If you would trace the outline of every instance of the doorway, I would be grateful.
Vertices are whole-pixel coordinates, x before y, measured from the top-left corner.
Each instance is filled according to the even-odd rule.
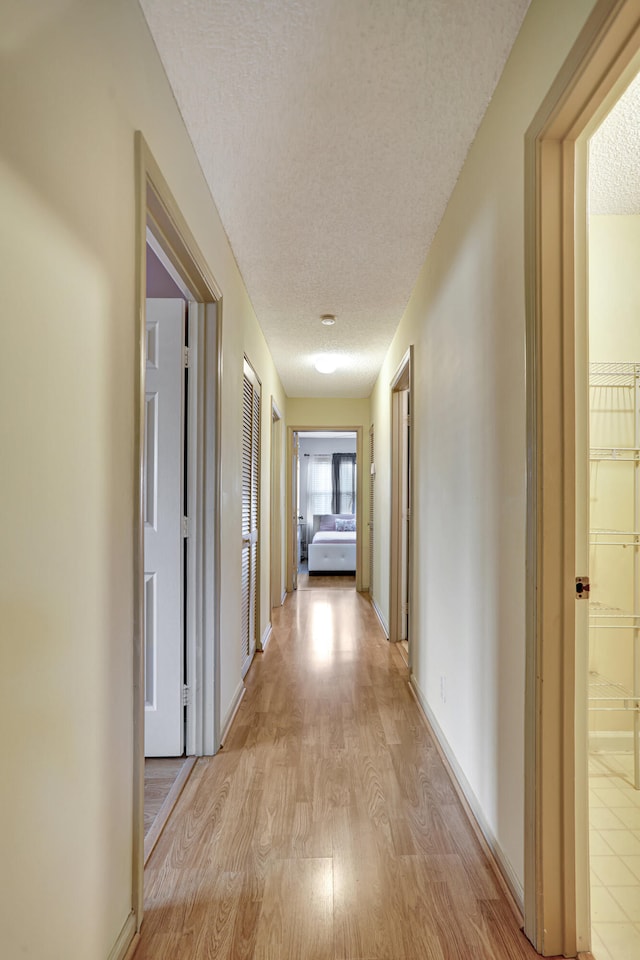
[[[283,419],[278,407],[272,397],[271,404],[271,458],[270,503],[271,508],[270,525],[270,603],[271,609],[281,606],[284,600],[285,594],[283,587],[282,529],[284,513],[283,504],[284,485],[283,481],[283,433],[282,429]]]
[[[592,952],[596,960],[632,960],[640,955],[640,665],[640,273],[640,174],[637,161],[640,142],[640,75],[633,80],[592,136],[589,144],[588,295],[588,394],[589,432],[587,477],[589,509],[588,573],[590,580],[588,633],[578,640],[588,647],[588,750]]]
[[[193,580],[185,525],[191,506],[189,482],[194,466],[189,438],[189,409],[192,386],[187,363],[191,313],[196,306],[153,234],[147,227],[145,324],[146,328],[144,469],[143,474],[144,553],[145,760],[144,789],[144,829],[146,862],[173,808],[190,767],[185,754],[187,731],[192,722],[192,709],[188,695],[187,670],[189,657],[187,599]]]
[[[287,590],[314,589],[325,586],[362,589],[362,479],[360,466],[362,462],[362,427],[347,427],[306,426],[289,428],[289,502]]]
[[[389,641],[399,643],[402,655],[409,666],[411,665],[410,621],[411,599],[411,458],[411,407],[413,348],[411,347],[403,359],[391,383],[391,525],[390,602]]]
[[[137,299],[136,466],[134,558],[134,808],[133,907],[138,931],[143,918],[143,869],[152,830],[145,841],[144,804],[145,782],[145,719],[160,710],[162,682],[170,685],[171,747],[147,744],[148,752],[194,756],[214,754],[220,743],[218,695],[220,561],[219,552],[220,484],[221,294],[141,133],[136,133],[137,258]],[[169,557],[170,573],[162,573],[163,591],[159,589],[157,570],[148,568],[152,554],[146,550],[145,533],[165,511],[159,500],[167,493],[170,536],[159,552]],[[161,593],[172,595],[171,664],[159,665],[166,652],[160,637]],[[148,247],[163,267],[163,288],[154,300],[147,301],[147,267],[155,268]],[[180,766],[180,773],[159,805],[166,810],[175,800],[192,764],[193,760]],[[164,454],[156,441],[162,436],[159,420],[160,404],[166,399],[164,419],[169,418],[170,453]],[[173,463],[163,465],[165,457],[178,463],[165,490],[157,481],[161,465],[163,476]],[[154,384],[154,377],[169,354],[168,380]],[[150,741],[156,738],[149,721]]]
[[[589,871],[588,742],[588,601],[589,503],[587,297],[587,142],[637,72],[640,49],[640,10],[635,0],[603,1],[596,6],[526,136],[527,216],[527,649],[525,772],[525,932],[540,954],[573,956],[591,946],[591,916]]]

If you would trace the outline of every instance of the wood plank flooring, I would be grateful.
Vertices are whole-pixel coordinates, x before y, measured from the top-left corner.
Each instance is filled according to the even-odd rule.
[[[146,868],[146,916],[135,960],[412,960],[530,960],[538,955],[523,936],[466,817],[408,686],[407,668],[398,650],[384,639],[369,600],[352,590],[321,588],[296,592],[274,616],[274,633],[265,655],[258,655],[246,678],[247,692],[223,749],[216,757],[199,760]]]
[[[355,575],[351,574],[318,574],[316,573],[311,575],[307,572],[300,572],[298,575],[298,590],[316,589],[350,589],[355,590]]]
[[[146,837],[154,823],[157,816],[168,796],[185,762],[184,756],[176,758],[146,758],[144,774],[144,832]]]

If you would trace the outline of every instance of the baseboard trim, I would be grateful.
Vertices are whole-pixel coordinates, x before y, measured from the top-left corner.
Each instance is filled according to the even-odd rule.
[[[195,765],[196,757],[192,756],[186,758],[150,829],[144,839],[144,865],[145,867],[163,831]]]
[[[412,674],[409,686],[433,739],[437,750],[475,834],[489,861],[497,881],[521,927],[524,922],[524,890],[502,850],[491,828],[486,820],[477,798],[420,688]]]
[[[265,629],[265,630],[261,639],[260,648],[263,653],[265,651],[270,640],[273,632],[273,628],[271,622],[270,622]]]
[[[382,613],[375,600],[372,594],[369,591],[369,596],[370,602],[372,606],[382,628],[385,636],[388,641],[389,638],[389,629],[387,624]]]
[[[123,927],[108,957],[108,960],[130,960],[138,944],[139,938],[139,934],[136,930],[136,922],[135,915],[132,911],[127,918]]]
[[[141,937],[139,932],[136,932],[127,952],[122,960],[133,960],[134,955],[140,942]]]
[[[222,728],[222,732],[220,740],[220,746],[222,746],[229,732],[246,691],[246,689],[241,680],[236,690],[230,707],[223,722]]]
[[[288,592],[285,587],[283,591],[281,599],[281,605],[285,605],[284,604],[288,596]]]

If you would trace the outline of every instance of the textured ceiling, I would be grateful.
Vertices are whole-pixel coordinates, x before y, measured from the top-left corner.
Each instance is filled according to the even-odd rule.
[[[640,214],[640,74],[634,80],[595,133],[590,142],[589,166],[590,210],[591,214]]]
[[[171,0],[140,1],[288,396],[368,397],[530,0]],[[324,376],[313,369],[316,355],[332,351],[340,361],[336,373]],[[337,314],[335,327],[321,326],[322,313]]]

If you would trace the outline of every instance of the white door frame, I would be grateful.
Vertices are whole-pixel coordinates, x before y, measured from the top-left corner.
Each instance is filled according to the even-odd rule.
[[[363,470],[363,426],[326,425],[307,425],[287,426],[287,462],[289,466],[288,472],[287,497],[287,592],[294,591],[294,565],[298,562],[295,554],[296,532],[293,515],[294,496],[293,491],[293,460],[294,454],[293,443],[295,434],[310,432],[356,433],[356,439],[356,574],[355,583],[356,591],[363,592],[363,573],[362,552],[364,535]]]
[[[402,609],[402,598],[405,574],[407,578],[408,626],[409,664],[411,668],[412,643],[411,638],[413,589],[412,584],[412,533],[413,519],[412,515],[413,467],[414,455],[410,450],[407,478],[403,473],[403,448],[406,438],[405,430],[411,436],[415,435],[413,428],[413,346],[410,346],[401,361],[391,381],[390,388],[391,422],[391,490],[390,535],[389,630],[389,640],[394,643],[401,639]],[[409,482],[409,508],[406,528],[408,542],[403,550],[403,498],[401,488],[405,480]],[[404,422],[401,394],[406,392],[409,397],[410,411],[408,422]],[[406,558],[406,566],[403,572],[403,554]]]
[[[220,744],[219,692],[220,594],[220,457],[222,365],[222,295],[140,131],[135,132],[136,181],[136,348],[133,553],[134,563],[133,683],[133,822],[132,911],[138,933],[143,919],[144,883],[144,555],[142,496],[144,457],[146,250],[147,226],[166,257],[174,276],[198,303],[194,327],[192,369],[198,388],[191,391],[190,424],[195,462],[190,479],[194,508],[189,558],[194,572],[193,589],[188,601],[194,630],[189,637],[188,678],[192,691],[192,722],[189,729],[188,753],[212,755]]]
[[[585,867],[588,844],[588,814],[586,800],[587,748],[581,713],[585,687],[584,660],[576,649],[575,577],[584,571],[576,570],[576,357],[576,333],[584,335],[586,291],[586,142],[638,68],[640,45],[640,0],[599,0],[526,135],[526,218],[527,522],[525,764],[525,932],[540,954],[572,956],[589,947],[590,935],[588,872]]]

